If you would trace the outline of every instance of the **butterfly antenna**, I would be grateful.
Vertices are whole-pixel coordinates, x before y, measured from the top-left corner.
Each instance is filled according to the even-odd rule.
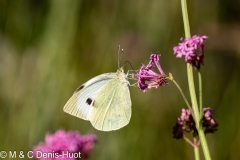
[[[134,72],[137,73],[137,71],[133,69],[133,67],[131,63],[132,62],[126,61],[125,60],[124,66],[126,62],[127,63],[131,66],[132,70],[130,70]]]
[[[128,62],[131,67],[133,71],[134,70],[130,62],[129,61],[125,61],[124,64],[125,66],[126,62],[127,64]]]
[[[120,63],[122,56],[123,52],[123,48],[122,51],[119,44],[118,49],[118,68],[120,67]]]

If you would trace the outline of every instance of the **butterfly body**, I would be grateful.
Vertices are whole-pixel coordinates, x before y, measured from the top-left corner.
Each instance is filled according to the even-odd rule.
[[[120,129],[129,123],[131,115],[131,100],[128,85],[129,87],[129,83],[127,79],[127,75],[124,73],[122,68],[119,68],[116,73],[108,73],[102,74],[91,79],[79,87],[77,89],[72,96],[68,101],[64,107],[64,111],[74,116],[90,121],[91,123],[96,129],[104,131],[108,131]]]

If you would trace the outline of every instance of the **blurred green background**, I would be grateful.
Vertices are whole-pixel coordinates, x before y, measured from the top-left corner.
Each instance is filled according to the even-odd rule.
[[[81,134],[93,133],[98,136],[98,142],[91,155],[91,160],[118,160],[122,159],[143,160],[157,159],[170,160],[179,159],[185,160],[194,158],[193,148],[182,140],[173,139],[172,128],[181,112],[181,108],[187,108],[174,84],[150,90],[145,94],[135,87],[130,87],[132,102],[132,117],[130,123],[125,127],[115,132],[103,132],[95,130],[89,122],[74,117],[63,112],[63,107],[77,87],[91,78],[102,73],[117,71],[117,57],[118,44],[124,49],[122,61],[130,61],[134,69],[138,69],[142,63],[147,64],[151,53],[161,53],[161,65],[165,73],[171,72],[189,99],[188,87],[186,73],[186,65],[183,59],[176,59],[172,50],[173,46],[178,44],[179,40],[184,34],[180,0],[161,1],[157,0],[133,0],[129,1],[111,0],[18,0],[0,0],[0,137],[0,150],[20,150],[27,151],[44,139],[45,133],[54,132],[61,128],[67,130],[78,130]],[[205,44],[205,64],[202,68],[204,107],[214,107],[214,117],[219,121],[219,129],[216,133],[207,135],[208,144],[213,159],[230,160],[240,160],[239,150],[240,146],[240,51],[240,1],[210,0],[187,1],[192,35],[196,34],[209,36]],[[131,69],[130,65],[125,65],[125,71]]]

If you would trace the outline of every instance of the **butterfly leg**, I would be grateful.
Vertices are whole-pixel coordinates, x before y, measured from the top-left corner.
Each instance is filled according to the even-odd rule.
[[[135,84],[129,84],[129,86],[133,87],[137,87],[137,83],[133,83]]]
[[[128,70],[126,76],[127,74],[127,78],[130,79],[137,80],[137,71],[139,70]]]

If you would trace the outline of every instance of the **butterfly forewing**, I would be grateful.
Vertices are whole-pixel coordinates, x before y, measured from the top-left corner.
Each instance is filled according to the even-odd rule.
[[[85,120],[89,120],[89,116],[91,112],[93,102],[96,96],[107,81],[109,81],[109,79],[116,77],[116,74],[114,73],[106,73],[108,74],[103,74],[95,77],[90,80],[79,87],[68,101],[64,107],[64,111],[74,116],[81,118]]]

